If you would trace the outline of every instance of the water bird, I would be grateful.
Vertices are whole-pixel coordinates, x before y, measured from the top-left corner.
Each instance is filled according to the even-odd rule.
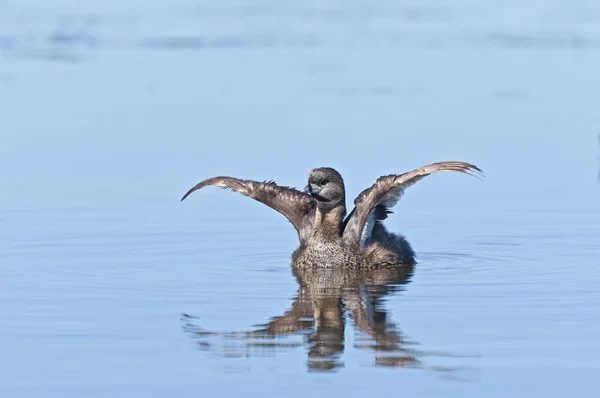
[[[383,221],[402,197],[406,189],[430,174],[443,171],[456,172],[478,177],[483,175],[482,169],[472,164],[458,161],[445,161],[426,165],[402,174],[392,174],[379,177],[372,186],[361,192],[354,201],[355,208],[346,216],[345,190],[344,181],[340,173],[331,167],[315,168],[309,172],[307,186],[301,191],[291,187],[277,185],[274,181],[266,181],[262,182],[225,176],[212,177],[202,181],[193,187],[182,197],[182,201],[192,193],[207,186],[216,186],[232,190],[259,201],[285,216],[294,227],[298,235],[300,246],[292,253],[292,265],[299,268],[314,267],[337,268],[341,267],[366,268],[395,267],[399,265],[416,263],[414,250],[404,236],[390,232],[385,228]]]

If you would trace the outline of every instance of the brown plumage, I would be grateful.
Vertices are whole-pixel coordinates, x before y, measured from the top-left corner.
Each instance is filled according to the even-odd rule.
[[[411,186],[423,178],[435,172],[446,171],[457,172],[475,176],[482,171],[475,165],[463,162],[450,161],[430,164],[400,175],[394,174],[378,178],[374,184],[369,188],[360,193],[354,202],[355,208],[345,223],[344,234],[344,240],[351,243],[359,239],[371,211],[378,205],[384,206],[383,211],[396,204],[403,194],[405,189]],[[378,214],[382,214],[381,207]]]
[[[372,268],[394,266],[399,264],[414,263],[415,255],[410,245],[403,236],[388,232],[381,222],[386,219],[392,207],[399,201],[405,189],[432,173],[443,171],[452,171],[474,176],[482,175],[482,171],[475,165],[463,162],[449,161],[427,165],[403,174],[379,177],[373,186],[361,192],[354,202],[356,208],[344,219],[346,213],[344,184],[341,175],[335,170],[327,167],[314,169],[310,172],[308,184],[303,193],[293,188],[280,186],[272,182],[260,182],[229,177],[215,177],[202,181],[187,192],[182,200],[196,190],[211,185],[231,189],[267,205],[285,216],[295,228],[298,234],[300,246],[292,255],[293,264],[298,267],[363,267]]]
[[[315,200],[310,196],[293,188],[278,185],[271,181],[262,182],[247,180],[243,180],[231,177],[220,176],[207,179],[199,183],[188,191],[181,199],[181,202],[193,192],[207,186],[218,186],[226,189],[230,189],[252,198],[272,208],[282,214],[292,223],[298,234],[301,242],[307,240],[312,229],[312,222],[314,215]]]

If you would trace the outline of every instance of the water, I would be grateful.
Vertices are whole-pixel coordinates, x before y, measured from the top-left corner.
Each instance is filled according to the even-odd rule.
[[[0,310],[0,393],[13,397],[260,396],[465,396],[592,396],[599,364],[600,153],[598,120],[600,49],[600,6],[586,1],[522,2],[322,2],[316,3],[255,1],[93,2],[0,1]],[[196,182],[213,175],[231,175],[303,187],[310,168],[329,164],[342,172],[351,199],[381,174],[398,173],[439,160],[467,160],[485,169],[485,182],[452,173],[430,176],[409,189],[386,223],[391,230],[405,234],[417,251],[419,265],[398,275],[293,275],[288,259],[297,244],[294,230],[279,214],[243,196],[208,188],[179,203],[180,196]]]

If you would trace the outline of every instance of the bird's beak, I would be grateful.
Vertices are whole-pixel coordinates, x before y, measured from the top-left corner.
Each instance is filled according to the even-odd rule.
[[[309,184],[305,187],[304,188],[304,192],[311,195],[311,196],[315,196],[318,195],[322,188],[315,184]]]

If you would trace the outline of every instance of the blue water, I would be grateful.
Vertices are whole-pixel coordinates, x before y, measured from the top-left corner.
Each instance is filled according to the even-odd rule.
[[[109,1],[101,2],[0,0],[0,395],[8,397],[335,396],[349,397],[412,396],[426,397],[535,396],[593,396],[600,364],[600,154],[598,105],[600,101],[600,6],[591,2],[409,1],[296,2],[256,1]],[[370,282],[338,284],[338,289],[322,291],[318,278],[293,276],[289,258],[298,241],[292,227],[281,215],[241,195],[210,187],[179,203],[186,190],[207,176],[228,175],[303,187],[310,168],[332,165],[344,175],[349,201],[381,175],[402,172],[439,160],[468,160],[485,170],[485,181],[446,173],[430,176],[410,188],[385,223],[391,231],[403,233],[416,249],[419,263],[406,279],[369,274]],[[263,330],[296,305],[298,330],[274,337]],[[334,322],[316,334],[315,308]]]

